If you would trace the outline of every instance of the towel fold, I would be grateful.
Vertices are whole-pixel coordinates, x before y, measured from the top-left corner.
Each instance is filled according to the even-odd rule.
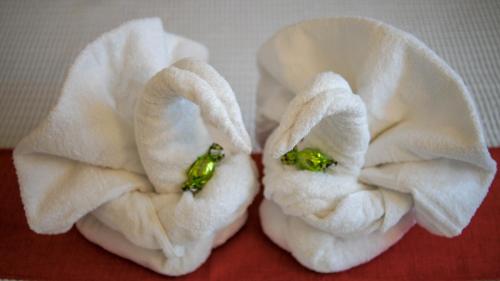
[[[36,129],[19,143],[14,152],[14,159],[20,183],[22,199],[30,227],[38,233],[52,234],[63,233],[76,224],[79,231],[91,241],[114,253],[134,261],[162,274],[179,275],[193,271],[205,261],[213,248],[223,243],[242,226],[246,218],[246,209],[257,192],[256,170],[249,155],[251,147],[250,139],[243,125],[240,110],[230,86],[215,70],[204,62],[208,55],[206,48],[193,41],[165,32],[159,19],[143,19],[129,22],[102,36],[83,50],[70,70],[57,105]],[[181,187],[186,178],[186,170],[214,141],[222,145],[226,155],[218,165],[213,176],[199,193],[182,192]]]
[[[261,75],[258,93],[258,112],[257,136],[264,147],[264,201],[261,207],[263,229],[272,240],[290,252],[305,266],[320,272],[340,271],[370,260],[398,241],[415,222],[435,234],[450,237],[459,235],[469,222],[486,194],[496,171],[496,165],[489,155],[472,99],[459,76],[427,47],[412,36],[380,22],[358,18],[338,18],[303,22],[280,31],[259,50],[258,59]],[[339,164],[320,174],[281,164],[279,158],[295,146],[317,148],[335,159]]]

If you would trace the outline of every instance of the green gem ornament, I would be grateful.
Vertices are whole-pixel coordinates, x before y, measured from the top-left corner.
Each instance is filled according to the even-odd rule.
[[[327,168],[333,164],[337,165],[337,162],[329,156],[322,152],[318,149],[312,148],[306,148],[300,151],[295,147],[292,150],[283,155],[280,159],[282,163],[286,165],[293,165],[300,170],[306,170],[316,172],[323,172]]]
[[[190,191],[194,194],[202,190],[204,186],[212,177],[215,171],[216,163],[220,161],[224,158],[224,153],[223,148],[219,144],[213,143],[205,154],[199,156],[186,172],[187,180],[183,183],[182,190],[185,191]]]

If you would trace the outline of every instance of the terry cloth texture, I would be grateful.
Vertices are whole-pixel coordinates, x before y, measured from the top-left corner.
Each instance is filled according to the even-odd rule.
[[[250,157],[251,143],[242,121],[240,110],[229,84],[210,66],[204,62],[208,56],[206,48],[193,41],[165,32],[159,19],[153,18],[129,22],[103,35],[83,50],[70,70],[58,102],[45,121],[19,143],[14,152],[14,160],[19,179],[22,198],[30,228],[37,233],[54,234],[66,232],[76,223],[78,230],[91,241],[114,253],[163,274],[180,275],[193,271],[205,261],[213,248],[223,243],[244,224],[247,214],[246,210],[257,191],[256,170]],[[226,156],[218,165],[214,175],[201,191],[194,196],[191,192],[182,192],[181,187],[186,178],[186,171],[198,156],[206,152],[212,142],[217,142],[223,146]]]
[[[487,149],[478,115],[472,99],[461,78],[431,50],[411,35],[379,22],[361,18],[334,18],[330,19],[307,21],[281,30],[262,46],[258,54],[258,61],[261,73],[258,95],[258,113],[257,136],[262,143],[267,139],[263,155],[265,199],[260,208],[264,232],[277,244],[288,251],[303,265],[320,272],[333,272],[347,269],[370,260],[398,241],[415,222],[434,234],[449,237],[458,236],[469,223],[476,210],[484,199],[496,171],[496,166]],[[303,171],[281,164],[279,157],[297,145],[299,149],[307,147],[318,148],[338,161],[338,165],[321,173]]]

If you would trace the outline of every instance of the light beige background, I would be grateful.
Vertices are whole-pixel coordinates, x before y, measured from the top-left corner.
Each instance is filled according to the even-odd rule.
[[[102,33],[109,30],[130,19],[155,16],[162,17],[166,31],[180,34],[205,44],[210,50],[212,63],[228,80],[236,92],[247,128],[253,136],[255,115],[255,94],[258,77],[255,57],[258,47],[275,32],[282,27],[305,19],[339,16],[365,16],[378,19],[414,34],[446,60],[464,79],[475,99],[482,118],[489,146],[500,146],[500,1],[394,1],[390,0],[376,1],[219,1],[80,1],[71,0],[49,1],[2,1],[0,3],[0,147],[12,147],[38,123],[55,103],[68,68],[80,50]]]

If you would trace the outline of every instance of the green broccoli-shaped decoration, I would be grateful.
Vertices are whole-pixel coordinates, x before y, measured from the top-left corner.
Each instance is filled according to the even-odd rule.
[[[337,166],[337,162],[334,159],[322,152],[318,149],[312,148],[306,148],[300,151],[295,146],[292,150],[283,155],[280,159],[282,164],[289,165],[293,165],[300,170],[306,170],[316,172],[323,172],[327,168],[333,164]]]
[[[190,191],[195,194],[202,190],[204,186],[212,177],[214,173],[216,168],[216,164],[224,158],[224,152],[222,146],[214,142],[209,148],[206,153],[198,157],[186,172],[187,180],[183,183],[182,188],[183,191]]]

